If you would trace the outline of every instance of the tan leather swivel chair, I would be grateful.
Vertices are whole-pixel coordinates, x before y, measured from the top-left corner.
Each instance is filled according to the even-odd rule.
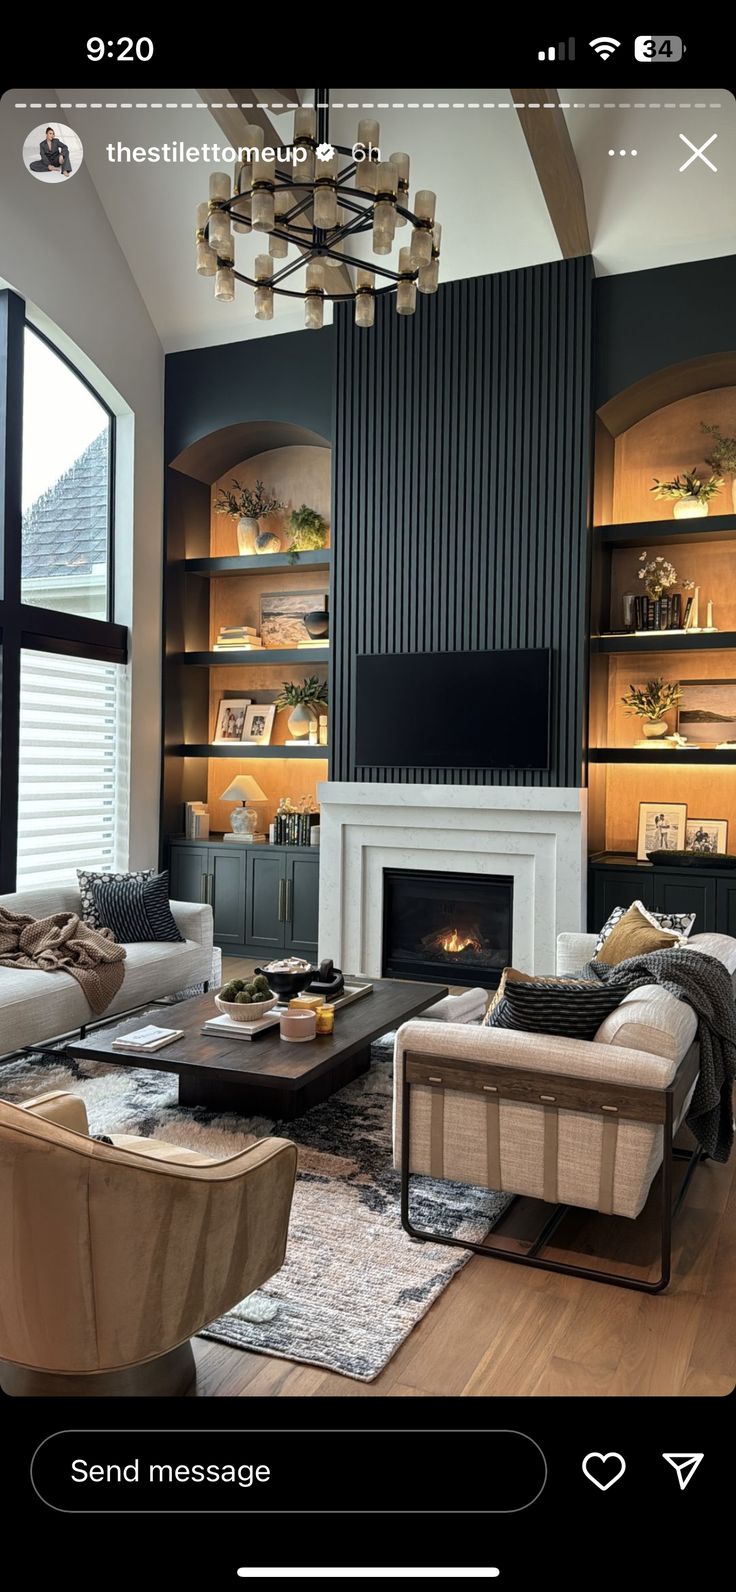
[[[279,1270],[284,1259],[297,1156],[294,1144],[274,1138],[262,1140],[240,1153],[218,1160],[156,1140],[121,1135],[110,1145],[90,1139],[84,1102],[71,1094],[52,1093],[18,1107],[0,1101],[0,1387],[13,1395],[172,1395],[186,1393],[196,1375],[189,1337],[228,1310]]]

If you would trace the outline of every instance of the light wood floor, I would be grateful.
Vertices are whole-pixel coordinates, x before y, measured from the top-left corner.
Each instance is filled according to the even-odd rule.
[[[369,1385],[316,1369],[195,1340],[199,1396],[340,1396],[637,1395],[724,1396],[736,1382],[736,1157],[727,1167],[708,1162],[697,1169],[674,1227],[673,1280],[666,1294],[652,1296],[474,1256],[443,1293],[378,1378]],[[574,1238],[577,1247],[617,1265],[623,1258],[647,1262],[655,1251],[656,1188],[646,1216],[635,1225],[621,1220],[580,1215],[559,1232],[558,1247]],[[242,976],[241,965],[227,958],[225,977]]]

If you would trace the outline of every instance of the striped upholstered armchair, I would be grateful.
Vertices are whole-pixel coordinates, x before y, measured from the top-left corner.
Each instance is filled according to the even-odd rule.
[[[500,1258],[657,1293],[669,1284],[672,1218],[701,1154],[697,1148],[673,1149],[673,1140],[684,1118],[697,1081],[700,1063],[695,1012],[662,988],[650,984],[626,997],[589,1041],[485,1027],[417,1020],[405,1024],[395,1037],[394,1158],[402,1177],[402,1224],[413,1237],[460,1244]],[[541,1229],[523,1246],[502,1240],[506,1212],[485,1240],[475,1243],[419,1228],[411,1215],[411,1178],[417,1174],[503,1191],[544,1204]],[[643,1210],[659,1170],[660,1273],[654,1280],[544,1254],[555,1230],[572,1206],[635,1220]],[[557,971],[562,974],[579,968],[594,952],[595,936],[563,934],[558,942]],[[736,984],[736,940],[722,934],[694,935],[687,944],[725,962]],[[673,1156],[690,1161],[673,1210]]]

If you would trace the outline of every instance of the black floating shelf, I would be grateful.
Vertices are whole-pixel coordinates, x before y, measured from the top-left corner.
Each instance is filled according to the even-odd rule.
[[[643,547],[648,541],[669,543],[686,542],[716,542],[736,539],[736,514],[710,515],[706,518],[676,521],[672,520],[607,525],[593,528],[595,534],[603,544],[622,548]]]
[[[327,759],[329,755],[329,747],[309,743],[298,743],[259,745],[253,745],[240,743],[230,744],[183,744],[171,746],[167,749],[170,755],[200,758],[231,759],[257,758],[262,759],[295,759],[308,760],[312,758]]]
[[[610,654],[644,653],[666,651],[699,651],[736,648],[736,632],[729,631],[689,632],[653,632],[645,634],[605,634],[591,638],[590,645],[591,652]]]
[[[264,648],[243,650],[233,649],[225,651],[196,651],[174,654],[167,661],[197,667],[257,666],[265,664],[324,663],[329,661],[329,647],[318,646],[289,649]]]
[[[721,750],[700,748],[685,750],[678,748],[663,748],[659,752],[636,748],[590,748],[587,753],[589,762],[611,764],[627,763],[632,764],[658,764],[683,768],[706,765],[721,766],[733,766],[736,762],[736,749]]]
[[[275,571],[297,572],[302,569],[317,570],[328,570],[331,562],[330,549],[302,552],[293,560],[286,554],[274,554],[191,558],[180,561],[180,565],[186,573],[192,573],[207,577],[234,576],[246,576]]]

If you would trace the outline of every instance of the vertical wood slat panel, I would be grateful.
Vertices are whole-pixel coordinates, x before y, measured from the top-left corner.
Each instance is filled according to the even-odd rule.
[[[420,296],[415,317],[397,316],[392,296],[377,301],[374,329],[355,328],[349,306],[337,309],[334,475],[334,647],[332,715],[332,778],[428,783],[576,786],[581,782],[590,443],[592,268],[589,260],[579,259],[443,285],[433,299]],[[361,767],[354,764],[355,656],[359,653],[435,651],[549,645],[553,650],[552,753],[549,771]],[[478,706],[487,715],[489,739],[493,734],[493,704]]]

